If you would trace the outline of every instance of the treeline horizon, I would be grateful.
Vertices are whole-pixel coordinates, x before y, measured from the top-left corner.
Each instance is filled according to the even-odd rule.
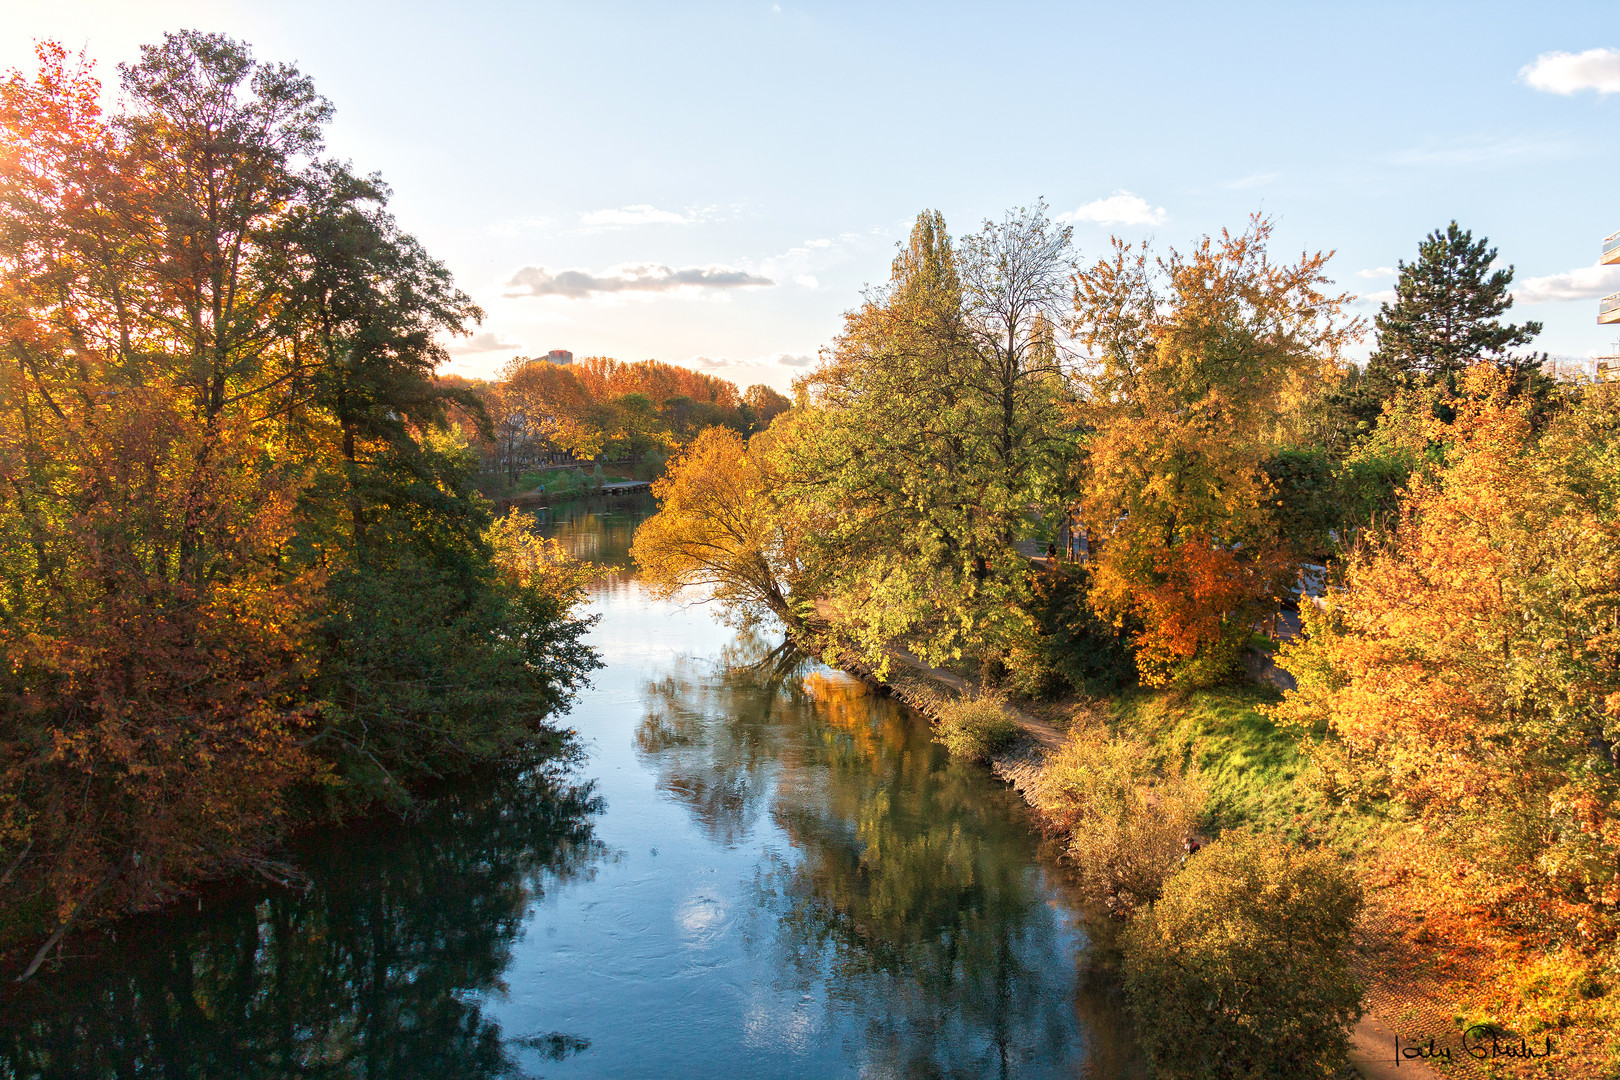
[[[763,429],[792,405],[789,399],[762,383],[742,389],[727,379],[655,359],[625,363],[608,357],[587,356],[562,365],[541,357],[516,356],[492,380],[440,375],[439,384],[473,394],[487,413],[492,430],[488,435],[467,423],[473,447],[483,456],[485,471],[500,473],[509,485],[519,485],[522,478],[559,463],[609,461],[648,466],[649,475],[656,475],[667,459],[708,427],[722,427],[746,436]]]

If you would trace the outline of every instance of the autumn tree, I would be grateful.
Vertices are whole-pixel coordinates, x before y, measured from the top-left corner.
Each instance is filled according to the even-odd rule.
[[[1187,255],[1173,250],[1161,260],[1117,241],[1112,255],[1076,275],[1074,326],[1087,355],[1075,417],[1087,432],[1080,486],[1080,518],[1097,547],[1089,602],[1115,624],[1139,621],[1139,665],[1147,682],[1198,684],[1218,681],[1232,669],[1254,623],[1293,580],[1298,557],[1280,534],[1276,494],[1263,466],[1276,450],[1291,443],[1290,412],[1303,387],[1334,372],[1340,349],[1358,329],[1338,317],[1346,297],[1324,293],[1326,254],[1304,256],[1292,266],[1272,262],[1265,249],[1272,225],[1257,216],[1243,233],[1206,237]]]
[[[217,34],[172,33],[121,73],[127,111],[109,121],[98,112],[99,85],[84,62],[43,44],[36,78],[13,72],[0,86],[0,648],[0,899],[28,925],[65,929],[83,914],[153,905],[202,874],[259,867],[291,816],[295,788],[336,794],[349,807],[380,794],[408,800],[413,782],[484,760],[533,735],[591,667],[567,575],[522,573],[503,552],[526,544],[509,528],[496,530],[471,488],[472,461],[446,424],[449,407],[481,423],[478,401],[435,380],[440,334],[465,332],[481,314],[387,213],[385,185],[317,157],[329,107],[294,68],[256,62],[245,45]]]
[[[1526,400],[1514,396],[1511,376],[1485,364],[1465,372],[1454,424],[1427,418],[1445,453],[1440,468],[1417,472],[1391,535],[1357,550],[1321,608],[1306,609],[1308,633],[1285,647],[1280,661],[1299,681],[1276,715],[1313,733],[1316,758],[1336,792],[1346,798],[1392,798],[1456,848],[1482,902],[1595,935],[1611,932],[1620,898],[1620,766],[1620,638],[1615,631],[1620,602],[1620,453],[1620,400],[1611,386],[1596,386],[1538,436]]]
[[[631,553],[653,595],[673,596],[685,589],[719,602],[728,614],[745,623],[770,616],[792,629],[801,628],[813,613],[805,608],[816,597],[805,581],[805,566],[790,510],[783,502],[783,481],[773,464],[770,432],[756,435],[748,441],[724,428],[710,428],[698,436],[652,487],[661,509],[638,527]]]
[[[751,433],[768,429],[776,417],[792,408],[792,401],[786,396],[763,384],[755,384],[748,387],[743,396],[743,408]]]
[[[0,87],[3,304],[0,308],[0,483],[0,548],[6,569],[0,589],[0,640],[8,660],[0,679],[0,748],[5,776],[0,825],[12,903],[26,896],[36,918],[65,926],[88,907],[157,903],[189,876],[250,863],[282,825],[284,790],[318,773],[302,745],[313,708],[300,694],[314,663],[307,633],[324,572],[317,565],[285,566],[279,557],[295,533],[304,464],[269,453],[253,418],[262,402],[232,407],[262,387],[267,329],[278,315],[265,289],[245,287],[239,304],[216,289],[235,270],[165,236],[154,219],[174,205],[145,164],[149,146],[105,123],[95,108],[99,87],[83,60],[74,64],[58,46],[42,44],[37,78],[14,73]],[[137,96],[147,87],[145,66],[130,75]]]

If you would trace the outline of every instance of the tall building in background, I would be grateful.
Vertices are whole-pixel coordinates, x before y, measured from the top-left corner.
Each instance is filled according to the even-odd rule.
[[[1620,381],[1620,343],[1616,343],[1613,355],[1595,357],[1595,378],[1602,381]],[[1620,292],[1601,299],[1598,320],[1600,324],[1620,323]],[[1609,236],[1604,242],[1600,265],[1620,264],[1620,231]]]
[[[571,351],[559,349],[555,349],[548,352],[544,359],[549,362],[560,365],[567,365],[572,363],[573,355]]]

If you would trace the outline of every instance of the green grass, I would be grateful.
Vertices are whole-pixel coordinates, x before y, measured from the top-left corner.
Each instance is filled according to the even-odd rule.
[[[1113,719],[1119,731],[1152,746],[1155,766],[1199,773],[1208,792],[1204,825],[1214,832],[1249,825],[1280,831],[1296,839],[1323,842],[1342,848],[1354,848],[1383,824],[1383,808],[1331,804],[1310,781],[1310,762],[1298,732],[1280,728],[1259,711],[1261,706],[1278,701],[1278,693],[1270,688],[1243,686],[1184,692],[1138,688],[1113,699]]]

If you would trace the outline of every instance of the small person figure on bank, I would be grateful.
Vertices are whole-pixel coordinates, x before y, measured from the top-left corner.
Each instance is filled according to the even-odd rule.
[[[1057,551],[1055,544],[1049,543],[1046,549],[1046,555],[1049,565],[1055,565],[1056,561]]]
[[[1184,864],[1192,855],[1197,853],[1201,849],[1202,845],[1201,841],[1195,836],[1189,835],[1184,842],[1184,854],[1181,862]]]

